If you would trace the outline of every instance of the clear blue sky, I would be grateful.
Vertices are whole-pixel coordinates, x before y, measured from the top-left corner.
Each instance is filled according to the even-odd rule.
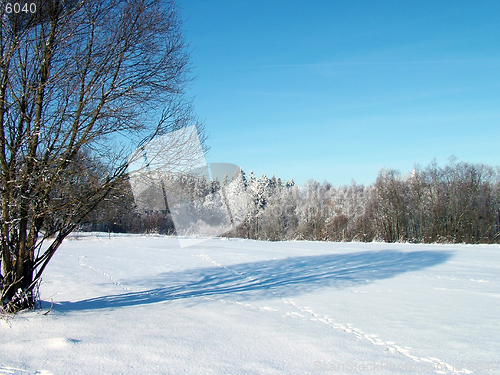
[[[425,166],[435,157],[440,165],[445,165],[452,154],[462,161],[500,165],[500,1],[292,1],[236,1],[178,0],[184,22],[185,39],[190,43],[194,80],[187,93],[194,101],[196,113],[203,120],[210,135],[207,161],[233,163],[242,167],[247,173],[252,169],[258,175],[276,176],[303,184],[309,178],[341,185],[354,181],[365,184],[373,183],[380,167],[399,169],[403,173],[411,171],[415,162]]]

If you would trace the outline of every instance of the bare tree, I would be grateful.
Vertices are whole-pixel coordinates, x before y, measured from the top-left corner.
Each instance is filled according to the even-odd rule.
[[[1,18],[0,37],[0,161],[1,236],[0,310],[11,312],[33,306],[35,289],[45,268],[64,239],[127,176],[128,156],[141,140],[145,143],[158,136],[196,123],[189,105],[184,104],[183,97],[189,65],[185,42],[182,37],[178,12],[173,1],[149,0],[43,0],[34,13],[7,14]],[[48,246],[43,244],[48,237],[55,238]],[[204,130],[197,124],[199,132]]]

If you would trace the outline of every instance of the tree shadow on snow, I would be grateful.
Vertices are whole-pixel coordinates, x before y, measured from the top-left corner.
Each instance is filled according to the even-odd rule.
[[[321,288],[343,288],[370,283],[376,280],[390,278],[406,272],[415,271],[442,263],[451,257],[450,252],[432,251],[403,252],[386,250],[381,251],[296,257],[277,260],[271,260],[231,265],[224,267],[198,268],[184,271],[159,274],[151,279],[144,280],[139,283],[152,288],[144,291],[103,296],[74,302],[62,302],[55,305],[55,310],[62,311],[110,308],[148,304],[196,297],[229,295],[235,299],[244,300],[274,297],[288,297],[317,290]]]

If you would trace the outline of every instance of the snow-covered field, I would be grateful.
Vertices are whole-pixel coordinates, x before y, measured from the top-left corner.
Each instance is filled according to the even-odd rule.
[[[109,236],[95,233],[66,240],[47,269],[41,291],[43,310],[22,313],[7,321],[0,319],[0,374],[314,374],[347,373],[500,373],[500,245],[422,245],[371,243],[273,242],[214,239],[181,249],[176,238],[161,236]],[[47,315],[43,315],[50,307],[51,298],[55,305]]]

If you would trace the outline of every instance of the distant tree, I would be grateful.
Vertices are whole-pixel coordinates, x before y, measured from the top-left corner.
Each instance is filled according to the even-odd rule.
[[[345,234],[347,230],[349,220],[347,216],[343,214],[339,214],[332,217],[327,218],[324,225],[322,229],[323,233],[321,234],[322,239],[332,241],[343,241],[345,238]]]
[[[380,171],[374,186],[377,194],[374,198],[376,199],[376,220],[382,239],[387,242],[403,241],[407,239],[407,212],[405,199],[406,197],[406,185],[398,171],[394,170],[383,170]]]
[[[248,207],[247,196],[247,183],[244,171],[239,167],[234,174],[231,183],[227,187],[225,191],[226,198],[233,225],[233,235],[242,230],[241,226],[244,225]]]
[[[220,183],[217,178],[215,180],[211,180],[209,183],[209,190],[212,195],[220,190]]]
[[[298,229],[301,235],[300,237],[309,240],[316,240],[322,238],[323,228],[327,219],[330,215],[330,204],[329,200],[327,186],[314,180],[309,180],[306,185],[303,192],[303,198],[298,207],[299,223],[299,227]]]
[[[157,136],[195,123],[190,106],[183,101],[182,94],[187,81],[188,57],[182,36],[180,19],[173,1],[147,0],[110,0],[94,1],[72,0],[45,0],[35,14],[11,14],[2,16],[0,31],[0,176],[1,227],[0,310],[10,312],[33,306],[35,289],[45,268],[64,239],[123,182],[127,175],[128,150],[126,144],[142,140],[143,144]],[[150,113],[158,113],[163,108],[163,114],[154,122]],[[41,247],[47,237],[55,238],[47,247]]]
[[[259,237],[269,240],[282,240],[286,238],[286,233],[284,225],[285,223],[285,210],[283,188],[281,180],[273,175],[267,182],[264,192],[265,196],[265,206],[261,215],[260,230],[261,233]]]

